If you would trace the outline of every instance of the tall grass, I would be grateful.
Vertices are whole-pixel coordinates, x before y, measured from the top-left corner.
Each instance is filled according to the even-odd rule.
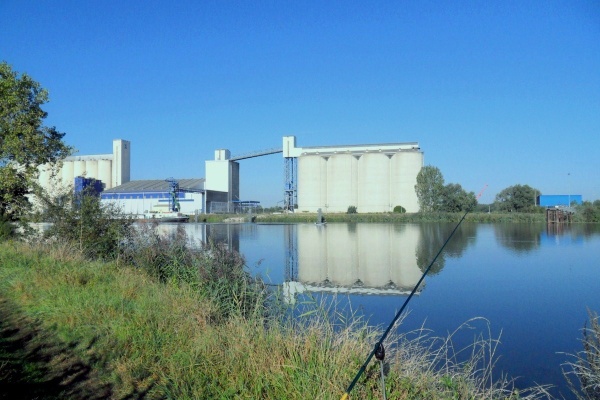
[[[595,400],[600,399],[600,324],[598,314],[588,310],[589,318],[589,327],[586,325],[583,329],[583,337],[582,341],[583,347],[583,351],[571,356],[574,360],[563,365],[563,372],[567,380],[572,391],[579,400]]]
[[[341,326],[330,319],[331,313],[318,305],[303,318],[283,318],[280,313],[264,313],[265,291],[242,274],[243,260],[236,254],[213,244],[200,250],[180,233],[170,238],[162,237],[149,227],[116,262],[90,261],[65,244],[51,248],[13,243],[0,245],[0,295],[19,305],[19,312],[41,322],[42,326],[76,351],[81,358],[101,372],[101,378],[112,385],[113,397],[257,399],[339,399],[381,333],[360,320],[346,320]],[[451,338],[432,338],[426,330],[388,337],[386,390],[389,398],[480,399],[544,398],[543,388],[517,394],[509,380],[492,374],[497,342],[485,332],[469,349],[454,349]],[[378,364],[372,363],[351,394],[351,398],[381,399]]]

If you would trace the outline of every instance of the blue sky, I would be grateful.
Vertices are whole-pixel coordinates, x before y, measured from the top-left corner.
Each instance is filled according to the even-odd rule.
[[[578,193],[586,200],[600,199],[600,3],[596,1],[239,1],[51,1],[1,0],[0,5],[0,58],[40,82],[50,93],[47,123],[66,133],[65,140],[84,154],[110,153],[115,137],[132,141],[132,179],[148,179],[204,177],[204,161],[213,158],[215,149],[226,148],[237,154],[281,146],[283,135],[295,135],[299,146],[404,142],[418,141],[425,155],[425,164],[440,167],[447,183],[458,183],[477,194],[485,184],[489,185],[480,202],[489,203],[500,190],[515,184],[528,184],[547,194]],[[280,154],[241,161],[241,198],[260,201],[267,207],[283,199],[283,159]]]

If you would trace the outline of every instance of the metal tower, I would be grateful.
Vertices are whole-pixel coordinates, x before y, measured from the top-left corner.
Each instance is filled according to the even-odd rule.
[[[284,160],[285,166],[284,164],[285,172],[284,209],[293,213],[297,205],[297,157],[285,157]]]

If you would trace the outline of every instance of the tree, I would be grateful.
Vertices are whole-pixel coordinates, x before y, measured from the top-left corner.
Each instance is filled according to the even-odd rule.
[[[441,205],[442,193],[444,189],[444,178],[439,168],[432,166],[424,166],[418,174],[415,189],[421,212],[435,212],[441,210]]]
[[[34,182],[38,175],[37,167],[43,164],[57,162],[70,154],[72,149],[62,141],[64,134],[57,131],[55,127],[49,127],[42,125],[47,115],[40,107],[48,101],[48,92],[26,74],[19,75],[5,62],[0,62],[0,215],[4,215],[13,220],[18,219],[31,207],[27,197]]]
[[[506,188],[496,195],[495,201],[496,209],[500,211],[515,212],[533,212],[536,208],[535,201],[537,194],[541,194],[539,190],[533,188],[528,185],[516,185]]]
[[[477,203],[476,197],[474,192],[466,192],[460,184],[449,184],[444,187],[442,193],[441,210],[445,212],[462,212],[473,209]]]

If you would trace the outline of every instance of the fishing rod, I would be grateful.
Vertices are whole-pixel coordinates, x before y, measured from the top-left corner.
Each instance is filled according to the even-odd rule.
[[[374,347],[343,395],[340,400],[346,400],[349,398],[349,394],[365,370],[374,355],[382,362],[385,354],[383,344],[384,341],[399,318],[409,302],[420,286],[425,277],[445,247],[464,220],[467,215],[472,209],[474,206],[469,207],[452,231],[422,275],[401,307],[394,317],[384,333]],[[487,187],[487,183],[475,199],[478,200],[481,196]],[[385,386],[383,392],[385,397]]]

